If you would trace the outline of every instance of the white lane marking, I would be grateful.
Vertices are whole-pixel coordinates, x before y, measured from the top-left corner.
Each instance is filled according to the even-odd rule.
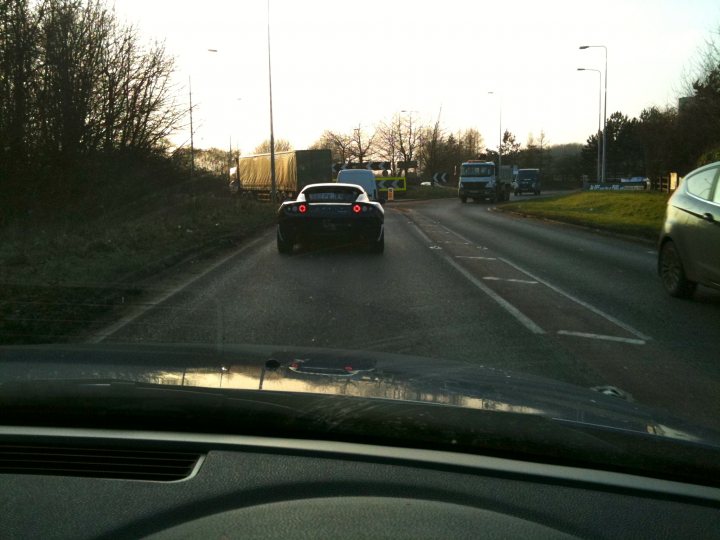
[[[544,330],[528,317],[521,312],[513,305],[493,291],[447,255],[441,254],[440,256],[474,285],[486,294],[514,317],[522,324],[532,332],[536,334],[545,334]],[[431,244],[433,242],[416,223],[411,222],[418,234],[424,242]]]
[[[537,284],[538,282],[536,281],[524,280],[512,278],[503,278],[492,276],[486,276],[481,279],[491,281],[501,281],[517,283],[532,284]]]
[[[568,293],[547,281],[542,279],[521,267],[502,257],[498,257],[499,260],[509,265],[549,288],[557,293],[582,306],[594,313],[602,317],[639,338],[645,341],[649,341],[653,339],[631,326],[608,314],[588,303]],[[465,241],[469,241],[466,237],[445,226],[446,230],[451,232],[459,238]]]
[[[513,316],[530,331],[536,334],[545,334],[545,331],[512,304],[493,291],[464,268],[448,256],[442,256],[446,261],[457,270],[473,284],[485,293]]]
[[[627,338],[614,336],[603,335],[590,333],[569,331],[561,330],[557,332],[560,335],[565,335],[600,340],[617,342],[638,345],[645,345],[646,341],[638,339]]]
[[[171,297],[183,290],[219,267],[253,247],[261,241],[267,239],[268,234],[259,237],[240,248],[211,266],[199,275],[195,276],[179,286],[172,289],[155,298],[150,302],[140,305],[138,309],[129,314],[118,321],[99,331],[94,333],[90,338],[86,340],[86,343],[96,344],[101,342],[131,323],[152,309],[157,307]]]
[[[493,261],[498,260],[494,257],[490,257],[474,256],[462,256],[458,255],[454,257],[460,259],[465,259],[482,260]]]

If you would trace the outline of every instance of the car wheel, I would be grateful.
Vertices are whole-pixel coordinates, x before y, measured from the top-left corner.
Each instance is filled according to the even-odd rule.
[[[278,230],[276,237],[277,245],[277,249],[280,254],[288,254],[292,253],[293,247],[293,242],[282,239]]]
[[[462,202],[463,204],[467,202],[467,197],[460,197],[461,204]]]
[[[682,263],[681,259],[676,247],[672,241],[667,241],[662,247],[660,252],[659,269],[660,276],[664,287],[671,296],[681,298],[691,298],[697,287],[697,283],[687,279]]]
[[[374,253],[380,254],[384,252],[384,230],[379,240],[373,241],[371,243],[369,247],[371,252]]]

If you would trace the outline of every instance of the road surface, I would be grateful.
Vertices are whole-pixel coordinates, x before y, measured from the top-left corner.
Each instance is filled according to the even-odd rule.
[[[95,341],[119,342],[226,343],[358,349],[457,360],[543,376],[588,387],[611,386],[635,400],[716,429],[720,426],[720,293],[700,287],[693,302],[667,297],[655,275],[656,253],[652,246],[593,233],[582,229],[498,213],[488,204],[462,204],[455,199],[389,204],[386,213],[386,251],[378,256],[350,248],[301,250],[288,257],[277,254],[274,229],[217,266],[181,286],[148,291],[153,300],[95,336]]]

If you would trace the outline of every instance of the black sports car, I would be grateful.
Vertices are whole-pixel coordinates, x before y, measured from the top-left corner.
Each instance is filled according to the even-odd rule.
[[[384,249],[384,211],[381,204],[370,200],[363,188],[354,184],[334,183],[321,183],[307,185],[298,195],[296,200],[283,202],[278,211],[277,246],[280,253],[291,253],[295,244],[312,240],[325,240],[334,239],[346,241],[358,240],[364,243],[373,252],[382,253]]]

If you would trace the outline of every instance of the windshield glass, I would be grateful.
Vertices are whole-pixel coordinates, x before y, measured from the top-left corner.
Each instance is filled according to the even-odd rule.
[[[308,202],[353,202],[362,193],[360,190],[347,187],[321,187],[319,188],[313,188],[305,189],[303,193]]]
[[[461,171],[462,169],[462,176],[467,177],[486,177],[494,175],[494,167],[487,165],[463,165]]]
[[[539,172],[536,170],[524,170],[520,169],[517,176],[518,180],[536,180],[539,176]]]
[[[717,0],[648,2],[609,0],[590,18],[583,2],[367,2],[211,0],[186,6],[174,0],[13,0],[0,3],[0,404],[39,391],[36,421],[64,419],[49,383],[87,379],[234,392],[254,392],[269,400],[296,394],[335,398],[344,410],[312,406],[302,412],[332,425],[358,420],[358,441],[374,429],[360,398],[435,407],[470,415],[433,435],[451,446],[454,430],[468,430],[481,454],[488,414],[537,422],[554,434],[553,462],[572,461],[581,439],[568,440],[568,422],[634,439],[685,441],[667,455],[691,461],[690,446],[720,447],[720,11]],[[391,444],[425,446],[426,440],[412,441],[400,421]],[[461,21],[494,21],[477,33],[456,31]],[[519,429],[502,440],[549,445]],[[150,412],[185,409],[158,400],[145,404]],[[109,400],[96,406],[114,428]],[[131,385],[114,387],[122,404]]]

